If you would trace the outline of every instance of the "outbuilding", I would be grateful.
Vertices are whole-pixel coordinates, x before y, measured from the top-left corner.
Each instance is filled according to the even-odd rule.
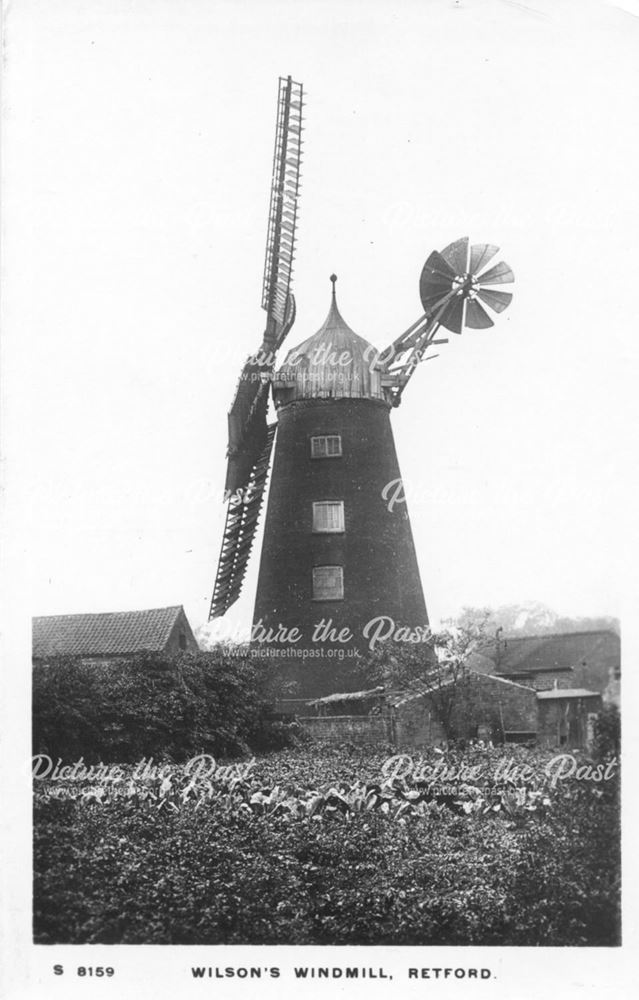
[[[163,608],[131,611],[46,616],[32,618],[33,634],[32,655],[34,663],[41,663],[57,656],[73,657],[83,662],[102,663],[126,658],[146,652],[176,654],[183,652],[197,652],[199,647],[182,606],[171,606]]]
[[[588,748],[592,742],[594,731],[594,722],[598,713],[602,707],[602,694],[584,689],[557,689],[537,692],[538,726],[537,738],[539,745],[549,747]]]

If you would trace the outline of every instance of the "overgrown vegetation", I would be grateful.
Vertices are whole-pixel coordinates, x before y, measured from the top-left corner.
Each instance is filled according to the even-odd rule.
[[[137,761],[143,756],[182,761],[202,751],[227,756],[288,746],[292,735],[291,726],[271,719],[262,688],[263,673],[246,658],[234,656],[224,646],[215,651],[174,657],[146,653],[126,662],[86,665],[69,658],[60,657],[33,668],[33,751],[71,762],[83,756],[87,763],[102,761]]]
[[[503,776],[489,785],[462,781],[447,789],[416,774],[385,778],[382,763],[397,750],[313,747],[278,752],[259,759],[249,772],[197,777],[180,767],[146,780],[128,773],[111,782],[36,782],[35,940],[42,943],[186,943],[570,945],[608,946],[619,944],[619,862],[618,781],[567,780],[551,783],[544,770],[551,753],[514,747],[425,753],[424,762],[452,767],[480,765],[488,780],[508,761],[533,767],[533,777]]]
[[[604,706],[598,714],[595,722],[593,752],[598,759],[605,759],[619,754],[621,737],[621,715],[618,707],[612,703]]]
[[[34,752],[66,763],[127,762],[119,770],[35,781],[34,934],[38,943],[77,943],[566,945],[609,946],[620,943],[618,774],[613,766],[608,780],[595,780],[586,769],[553,784],[545,770],[554,750],[479,745],[424,750],[422,764],[452,768],[451,777],[434,779],[422,771],[392,775],[383,765],[397,748],[291,746],[292,728],[269,715],[262,666],[220,647],[212,652],[176,658],[141,656],[132,662],[90,666],[62,658],[34,670]],[[366,682],[415,690],[427,682],[451,697],[451,736],[456,715],[466,716],[471,691],[466,664],[476,636],[467,628],[439,637],[438,663],[425,665],[422,650],[387,645],[366,663]],[[594,761],[608,762],[620,750],[617,710],[605,709],[595,731]],[[267,752],[251,766],[197,774],[187,760],[201,753],[234,759],[252,752]],[[166,763],[160,774],[135,766],[143,758]],[[457,774],[461,766],[481,768],[482,777]],[[511,769],[526,764],[528,773]]]

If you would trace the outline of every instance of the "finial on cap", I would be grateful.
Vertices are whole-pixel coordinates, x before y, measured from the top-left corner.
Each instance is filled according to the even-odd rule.
[[[333,274],[330,275],[330,280],[332,283],[332,295],[334,299],[336,295],[336,291],[335,287],[337,279],[337,275],[333,273]]]

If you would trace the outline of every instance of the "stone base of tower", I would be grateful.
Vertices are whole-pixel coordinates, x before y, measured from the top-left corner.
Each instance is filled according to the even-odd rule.
[[[425,662],[429,661],[428,620],[406,504],[397,504],[389,510],[387,485],[401,478],[391,429],[388,404],[374,399],[330,398],[294,401],[280,408],[254,615],[252,653],[271,675],[276,689],[285,697],[317,697],[338,691],[353,690],[357,685],[356,655],[364,656],[385,637],[423,645]],[[314,438],[339,439],[339,454],[318,458]],[[317,505],[331,507],[329,530]]]

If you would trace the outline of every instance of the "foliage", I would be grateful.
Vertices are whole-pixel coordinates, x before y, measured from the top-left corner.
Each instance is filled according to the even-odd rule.
[[[494,609],[465,607],[457,620],[458,624],[463,627],[481,620],[490,620],[493,634],[500,627],[507,636],[526,635],[545,635],[557,633],[569,633],[607,629],[619,633],[619,620],[611,616],[581,617],[561,616],[539,600],[502,605]]]
[[[462,738],[472,726],[477,699],[477,695],[470,671],[470,658],[486,641],[487,616],[474,622],[461,626],[448,623],[448,627],[435,637],[435,648],[437,655],[437,663],[429,678],[430,696],[445,732],[447,739]]]
[[[379,643],[374,650],[366,654],[361,654],[348,666],[357,679],[356,687],[367,690],[381,685],[387,690],[410,690],[423,683],[433,661],[432,641],[427,648],[423,644],[414,645],[388,639]]]
[[[367,657],[362,658],[363,686],[383,685],[387,690],[427,691],[448,739],[459,739],[472,730],[477,707],[479,694],[470,671],[471,656],[486,642],[487,617],[460,626],[448,620],[444,629],[432,635],[428,645],[415,645],[393,641],[382,642]]]
[[[132,659],[104,664],[84,664],[71,658],[59,657],[33,668],[33,751],[73,761],[83,755],[87,762],[136,760],[146,755],[182,761],[201,751],[227,755],[284,747],[291,741],[289,728],[270,719],[261,688],[261,674],[248,659],[231,655],[230,649],[220,647],[217,651],[173,657],[157,654],[142,654]]]
[[[344,944],[613,945],[619,942],[619,846],[617,782],[564,781],[552,787],[543,770],[550,753],[511,747],[505,751],[477,746],[464,755],[426,750],[423,762],[456,767],[481,763],[494,772],[500,761],[533,765],[534,773],[527,781],[504,777],[489,789],[460,782],[448,793],[421,779],[419,771],[388,781],[381,772],[384,761],[394,750],[335,747],[288,750],[260,758],[253,767],[195,779],[178,766],[144,782],[129,771],[116,782],[36,782],[35,825],[35,940],[40,943]]]
[[[483,815],[501,811],[511,816],[538,811],[543,812],[551,805],[544,774],[520,786],[506,779],[488,790],[466,780],[446,783],[424,779],[409,780],[403,775],[377,775],[374,779],[336,780],[318,785],[265,784],[243,773],[242,768],[220,768],[213,763],[195,758],[195,763],[186,767],[174,765],[149,765],[149,774],[144,774],[144,767],[117,769],[122,772],[112,776],[104,766],[98,776],[76,781],[72,778],[47,783],[36,789],[39,801],[66,800],[110,806],[124,799],[130,808],[179,809],[188,805],[224,807],[243,814],[299,819],[306,817],[329,818],[338,813],[348,817],[361,813],[380,813],[394,819],[426,816],[445,807],[463,815],[471,813]]]
[[[619,708],[613,704],[604,706],[597,716],[595,722],[593,748],[593,752],[598,759],[604,759],[619,755],[620,751],[621,729],[621,718]]]

